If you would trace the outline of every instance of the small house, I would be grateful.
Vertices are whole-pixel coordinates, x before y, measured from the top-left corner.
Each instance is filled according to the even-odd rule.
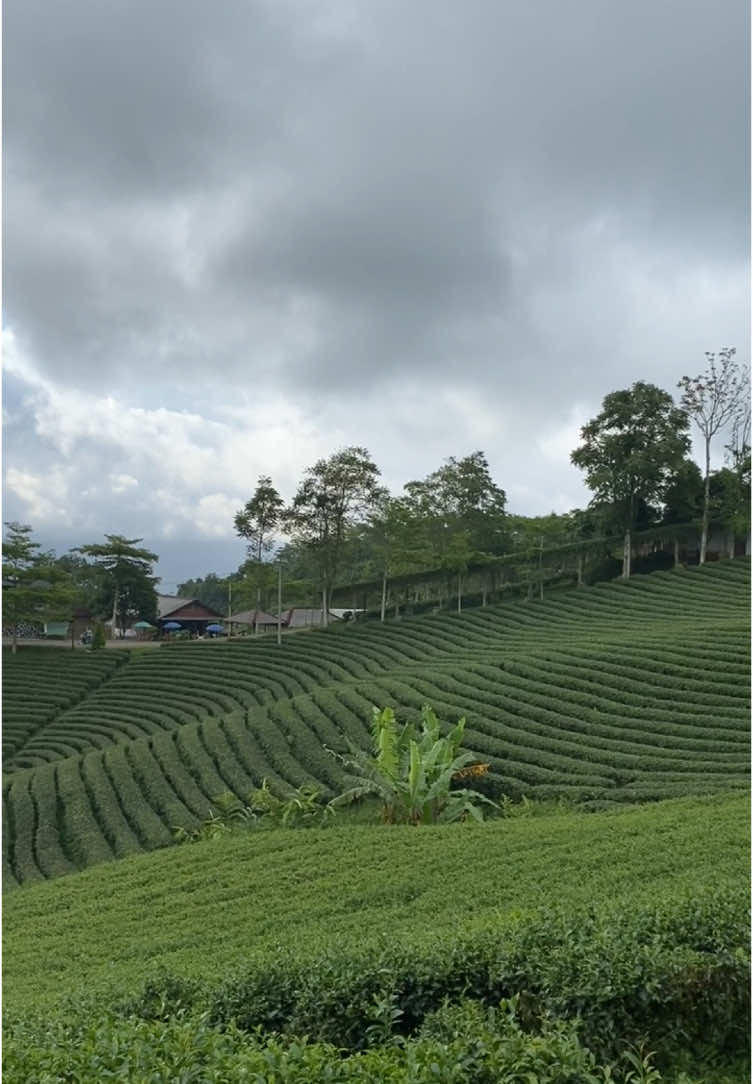
[[[232,624],[233,627],[239,625],[253,632],[255,626],[259,634],[276,631],[278,623],[277,617],[257,609],[233,613],[227,617],[226,622],[228,626]]]
[[[208,625],[224,623],[225,618],[221,613],[197,599],[185,598],[175,596],[157,595],[158,609],[157,625],[163,632],[167,624],[173,623],[190,632],[205,633]]]

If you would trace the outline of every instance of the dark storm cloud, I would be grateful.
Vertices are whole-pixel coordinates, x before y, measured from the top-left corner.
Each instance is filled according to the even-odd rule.
[[[642,378],[672,389],[681,373],[701,370],[704,350],[749,340],[749,8],[745,0],[641,0],[629,5],[610,0],[467,0],[342,0],[228,0],[224,3],[8,0],[4,7],[6,428],[6,517],[30,522],[60,547],[51,531],[66,528],[76,544],[110,531],[155,538],[174,554],[200,536],[228,547],[233,515],[259,474],[270,474],[288,499],[306,465],[346,443],[369,446],[393,491],[436,468],[444,457],[483,448],[514,512],[565,510],[589,499],[568,455],[603,394]]]
[[[6,321],[50,374],[114,385],[159,372],[158,384],[195,380],[211,358],[230,383],[290,374],[313,387],[346,389],[411,372],[453,370],[460,361],[468,373],[487,373],[492,361],[501,375],[532,343],[529,306],[536,279],[568,281],[573,230],[604,214],[637,243],[724,265],[744,260],[747,243],[747,5],[673,2],[620,5],[591,0],[576,5],[484,2],[372,5],[140,3],[44,5],[13,0],[6,7]],[[281,325],[301,330],[288,348],[269,360]],[[526,274],[514,262],[520,250],[529,253]]]

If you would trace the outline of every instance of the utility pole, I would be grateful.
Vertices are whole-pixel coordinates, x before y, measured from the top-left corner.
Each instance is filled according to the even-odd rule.
[[[282,611],[282,562],[278,561],[278,607],[277,630],[277,643],[279,647],[281,643]]]

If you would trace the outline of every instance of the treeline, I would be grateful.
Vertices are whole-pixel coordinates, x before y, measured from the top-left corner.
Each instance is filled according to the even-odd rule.
[[[157,554],[138,546],[142,539],[128,539],[120,535],[105,535],[105,542],[84,544],[57,558],[54,552],[41,550],[40,544],[33,540],[31,526],[6,522],[2,557],[3,579],[3,635],[11,638],[14,653],[19,635],[30,631],[39,633],[44,622],[60,620],[68,622],[79,614],[98,622],[111,617],[113,637],[117,628],[123,631],[135,620],[155,622],[158,612],[156,586],[159,581],[152,571]],[[95,639],[103,638],[101,627]]]
[[[234,518],[236,534],[247,541],[248,557],[230,577],[209,576],[178,585],[179,594],[200,599],[222,613],[231,610],[276,609],[277,564],[283,567],[285,605],[320,606],[325,625],[330,608],[376,609],[384,621],[388,610],[457,605],[474,595],[482,604],[512,589],[529,598],[557,580],[586,583],[682,560],[704,563],[713,531],[729,556],[750,531],[750,403],[748,371],[736,361],[734,348],[707,355],[706,372],[679,380],[680,402],[654,384],[640,382],[604,397],[601,411],[581,429],[581,443],[570,455],[594,495],[587,508],[531,518],[508,513],[505,489],[492,477],[484,451],[449,459],[424,478],[407,482],[400,495],[390,495],[368,450],[357,445],[341,449],[307,468],[289,505],[284,502],[269,476],[260,476],[254,493]],[[139,547],[140,540],[107,534],[104,542],[83,545],[60,558],[39,552],[27,525],[8,524],[3,550],[4,621],[15,630],[21,622],[70,615],[71,606],[80,605],[124,628],[136,619],[153,623],[157,614],[155,554]],[[703,439],[704,470],[689,457],[691,424]],[[712,441],[726,434],[725,466],[711,471]]]
[[[717,534],[715,551],[731,555],[750,530],[750,406],[746,373],[735,361],[734,350],[725,348],[719,356],[707,354],[708,370],[696,378],[682,377],[679,406],[668,392],[642,381],[605,397],[601,412],[581,429],[581,444],[571,454],[571,462],[582,469],[593,497],[587,508],[532,518],[508,514],[504,489],[492,478],[485,454],[479,450],[463,458],[451,457],[424,479],[408,482],[397,497],[380,485],[380,471],[366,448],[354,446],[339,451],[308,468],[291,503],[287,507],[269,477],[261,477],[253,495],[235,517],[236,532],[248,541],[248,560],[225,581],[213,576],[180,584],[179,591],[217,606],[227,601],[228,581],[233,583],[233,597],[254,598],[258,608],[271,606],[276,575],[269,559],[284,566],[287,604],[320,605],[325,619],[330,607],[377,608],[383,621],[389,608],[462,605],[464,596],[476,595],[482,604],[511,587],[529,597],[543,594],[544,584],[564,579],[584,583],[687,560],[705,562],[712,530]],[[711,441],[724,428],[729,437],[724,468],[710,469]],[[689,457],[691,422],[704,438],[705,472]],[[290,540],[280,547],[280,533]]]

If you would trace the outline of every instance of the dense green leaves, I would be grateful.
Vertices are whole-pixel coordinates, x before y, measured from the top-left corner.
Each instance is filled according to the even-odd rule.
[[[690,899],[707,882],[738,889],[747,880],[747,798],[684,800],[602,814],[563,813],[492,821],[487,825],[441,825],[419,831],[406,827],[337,827],[299,831],[243,832],[211,843],[135,856],[9,893],[4,902],[6,1006],[52,1001],[85,981],[92,987],[144,981],[159,961],[176,974],[220,977],[228,967],[272,953],[278,944],[289,956],[293,945],[307,956],[335,940],[341,952],[383,937],[414,942],[429,931],[437,945],[478,924],[493,924],[541,905],[586,906],[592,901],[612,899],[629,911],[671,894]],[[143,794],[130,799],[128,808],[151,810]],[[151,831],[145,816],[134,828]]]
[[[571,453],[571,463],[585,470],[587,484],[594,494],[592,505],[609,511],[614,527],[629,532],[634,529],[641,508],[663,502],[670,479],[675,475],[690,447],[687,413],[675,406],[671,396],[654,385],[636,381],[631,388],[611,393],[604,398],[601,412],[581,430],[582,445]],[[627,541],[623,576],[630,575],[630,545]]]
[[[617,900],[578,908],[556,905],[449,938],[425,937],[399,943],[367,933],[358,949],[334,947],[303,955],[282,948],[250,967],[237,967],[219,981],[189,981],[164,971],[149,979],[138,993],[108,1001],[81,994],[63,1006],[64,1015],[49,1022],[12,1012],[6,1022],[5,1075],[12,1081],[39,1079],[62,1070],[119,1074],[123,1080],[150,1072],[148,1079],[229,1080],[248,1078],[263,1080],[447,1081],[582,1084],[671,1079],[660,1074],[647,1050],[659,1050],[664,1063],[680,1049],[686,1062],[693,1052],[745,1056],[749,1002],[748,927],[745,901],[732,888],[701,888],[684,896],[670,893],[636,908]],[[630,1075],[634,1068],[652,1072],[645,1078]]]
[[[107,534],[104,543],[87,544],[77,548],[76,552],[92,558],[104,573],[104,590],[98,601],[103,610],[112,609],[112,634],[114,638],[116,622],[123,633],[130,620],[139,619],[155,622],[157,616],[156,579],[152,573],[152,566],[158,559],[156,554],[137,545],[142,539],[129,539],[116,534]]]
[[[10,1084],[59,1080],[136,1080],[159,1084],[236,1084],[237,1080],[258,1084],[451,1084],[569,1084],[628,1084],[636,1078],[613,1073],[582,1046],[574,1024],[549,1024],[540,1035],[525,1031],[515,1017],[514,1000],[497,1010],[482,1010],[474,1003],[447,1008],[427,1026],[426,1033],[401,1046],[389,1045],[345,1056],[334,1046],[311,1041],[247,1034],[230,1025],[218,1031],[204,1017],[152,1022],[99,1014],[92,1020],[58,1021],[52,1027],[37,1023],[14,1023],[7,1029],[3,1075]],[[666,1078],[658,1074],[649,1078],[657,1084]]]
[[[470,752],[459,752],[466,721],[462,717],[446,736],[441,736],[439,720],[428,704],[421,706],[421,728],[419,733],[410,722],[400,726],[391,707],[372,709],[372,751],[367,753],[349,742],[350,756],[340,756],[351,779],[349,788],[335,799],[334,806],[373,795],[381,802],[381,818],[388,824],[424,824],[447,823],[469,816],[478,821],[483,821],[482,804],[496,808],[493,802],[472,789],[452,789],[453,782],[475,758]]]
[[[71,619],[75,594],[70,575],[56,563],[52,554],[40,552],[40,544],[32,540],[31,527],[13,522],[5,525],[6,531],[2,547],[3,624],[11,631],[13,653],[16,651],[19,626],[23,623],[41,627],[45,621],[52,619]]]
[[[190,834],[207,817],[214,797],[227,790],[243,801],[266,778],[276,794],[318,786],[325,802],[348,787],[343,764],[325,751],[369,750],[372,705],[391,706],[402,723],[421,724],[421,706],[428,702],[447,722],[466,716],[462,747],[490,767],[485,777],[465,784],[492,797],[566,798],[601,806],[749,786],[749,563],[736,560],[685,572],[662,573],[553,597],[540,604],[486,607],[454,617],[426,616],[386,626],[361,624],[289,637],[280,648],[265,638],[245,643],[189,644],[140,652],[108,651],[100,655],[24,648],[4,666],[6,770],[38,769],[67,757],[93,757],[91,765],[65,769],[66,801],[48,803],[45,818],[26,823],[31,806],[6,784],[6,857],[11,846],[16,873],[70,869],[70,857],[101,853],[100,838],[120,840],[124,812],[143,848],[165,845],[177,825]],[[94,810],[87,821],[67,815],[77,787],[76,808]],[[70,841],[67,867],[53,844],[57,837]],[[90,845],[74,839],[85,823],[96,834]]]

